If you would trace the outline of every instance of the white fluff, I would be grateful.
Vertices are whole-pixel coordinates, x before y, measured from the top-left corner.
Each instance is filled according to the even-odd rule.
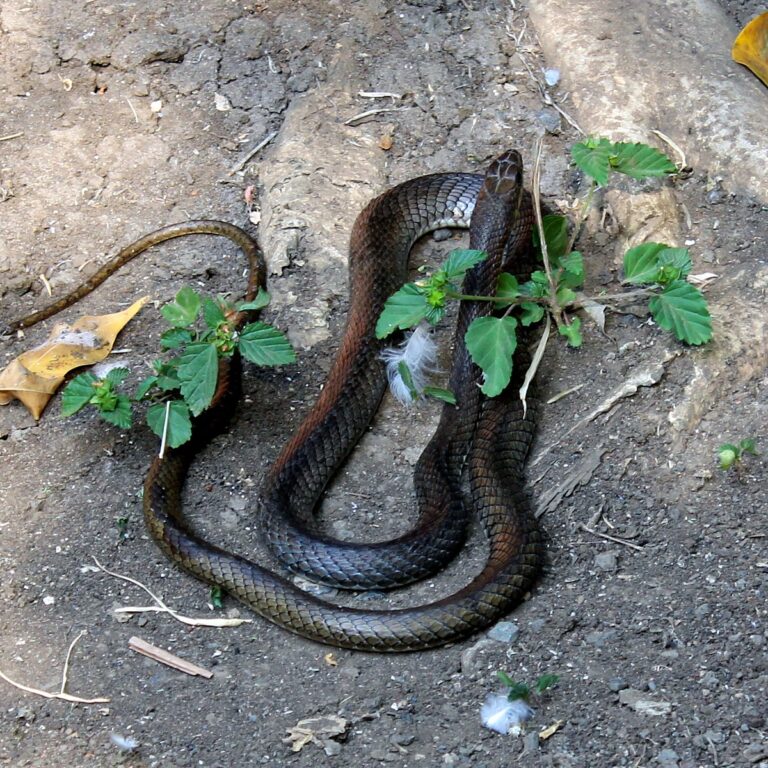
[[[403,380],[399,369],[400,363],[404,362],[410,372],[414,387],[419,394],[428,382],[428,375],[435,370],[435,364],[437,353],[437,346],[433,340],[429,325],[425,323],[421,323],[398,348],[388,348],[382,351],[381,358],[386,363],[387,373],[390,388],[394,396],[402,403],[410,406],[414,401],[411,391]]]
[[[518,728],[534,715],[534,711],[522,698],[510,701],[506,694],[488,694],[481,710],[481,721],[484,726],[499,733],[506,735],[514,728]]]
[[[139,742],[131,737],[125,737],[113,732],[110,735],[110,740],[120,751],[129,752],[136,750],[140,746]]]

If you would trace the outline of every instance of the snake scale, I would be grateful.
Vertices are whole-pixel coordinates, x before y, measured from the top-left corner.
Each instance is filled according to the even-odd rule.
[[[146,524],[157,544],[171,560],[203,581],[218,586],[276,625],[315,641],[358,650],[385,652],[421,650],[459,640],[495,622],[519,603],[535,579],[542,555],[542,540],[524,488],[523,465],[534,431],[534,407],[525,412],[516,394],[524,368],[517,359],[512,383],[500,397],[485,401],[479,393],[479,375],[462,342],[470,321],[489,311],[487,302],[462,302],[454,342],[454,357],[449,386],[457,396],[457,407],[446,405],[435,435],[420,458],[413,478],[420,516],[413,530],[391,541],[374,544],[351,544],[317,536],[311,518],[324,488],[370,424],[387,384],[374,327],[386,299],[406,281],[408,255],[417,238],[437,227],[470,227],[470,248],[488,251],[489,257],[466,275],[464,294],[492,294],[500,269],[525,272],[532,217],[531,199],[522,186],[522,160],[516,151],[508,151],[492,162],[485,175],[455,173],[421,176],[394,187],[370,202],[355,221],[350,244],[350,305],[344,337],[320,396],[267,475],[259,498],[262,521],[269,545],[288,569],[343,588],[386,588],[408,583],[434,572],[462,546],[467,517],[461,473],[468,475],[470,506],[486,532],[490,552],[483,570],[466,586],[451,596],[426,605],[396,610],[365,610],[338,606],[300,590],[288,580],[243,557],[218,548],[193,533],[183,520],[181,496],[187,470],[198,450],[229,420],[239,393],[239,359],[222,360],[214,405],[197,419],[191,442],[154,459],[145,478],[143,505]],[[192,233],[222,234],[244,248],[251,267],[247,298],[264,282],[264,262],[257,245],[245,232],[219,221],[192,221],[152,233],[126,249],[70,296],[14,325],[21,328],[55,313],[92,289],[123,264],[154,243]]]

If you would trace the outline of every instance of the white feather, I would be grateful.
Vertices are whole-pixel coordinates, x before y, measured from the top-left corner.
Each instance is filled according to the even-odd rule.
[[[518,727],[533,716],[534,711],[522,698],[510,701],[506,694],[488,694],[481,710],[481,721],[484,726],[501,734],[508,734],[512,728]]]
[[[386,364],[387,374],[390,388],[394,396],[402,403],[406,405],[412,405],[414,400],[411,390],[405,383],[399,370],[401,361],[405,364],[410,372],[415,390],[420,393],[428,382],[428,375],[435,370],[435,364],[437,353],[437,348],[432,336],[429,325],[421,323],[398,348],[386,348],[380,355]]]

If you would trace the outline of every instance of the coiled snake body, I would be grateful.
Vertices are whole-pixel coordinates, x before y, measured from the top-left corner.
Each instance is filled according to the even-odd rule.
[[[470,247],[488,251],[490,257],[468,273],[463,291],[470,294],[492,293],[503,261],[513,271],[530,238],[531,201],[522,188],[522,163],[517,152],[507,152],[491,164],[485,177],[471,174],[439,174],[417,178],[395,187],[372,201],[356,220],[350,244],[350,307],[345,335],[319,399],[268,474],[261,495],[261,511],[269,543],[290,570],[308,572],[312,578],[346,588],[389,587],[418,579],[436,570],[462,544],[466,519],[461,478],[467,468],[472,506],[488,535],[489,553],[485,567],[466,587],[446,598],[427,605],[390,611],[340,607],[297,589],[290,581],[240,556],[215,547],[189,530],[182,517],[181,493],[188,466],[201,445],[227,420],[238,391],[238,362],[222,362],[214,406],[199,417],[191,442],[153,461],[146,477],[143,502],[146,524],[154,539],[171,560],[202,580],[221,587],[262,616],[291,631],[320,642],[365,651],[408,651],[438,646],[462,638],[498,620],[520,601],[536,577],[542,550],[541,538],[524,491],[523,464],[534,430],[532,407],[525,416],[516,394],[518,373],[503,396],[483,403],[479,393],[478,374],[463,345],[464,332],[473,318],[488,311],[486,302],[463,302],[455,338],[455,358],[449,385],[457,396],[458,406],[446,406],[437,431],[418,463],[414,479],[420,514],[414,530],[394,540],[374,545],[345,544],[311,534],[311,514],[323,489],[370,423],[385,389],[385,375],[373,329],[386,299],[405,282],[408,254],[415,240],[429,230],[444,226],[467,226],[471,216]],[[153,243],[191,232],[212,232],[218,222],[190,222],[146,236],[144,247],[131,253],[123,262]],[[251,276],[248,295],[264,280],[261,253],[250,247]],[[229,230],[214,232],[236,239]]]

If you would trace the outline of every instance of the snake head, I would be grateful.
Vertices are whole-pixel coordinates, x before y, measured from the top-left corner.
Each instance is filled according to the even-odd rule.
[[[508,150],[492,161],[486,172],[483,186],[485,194],[507,197],[519,195],[522,189],[523,179],[523,161],[519,152],[515,150]]]

